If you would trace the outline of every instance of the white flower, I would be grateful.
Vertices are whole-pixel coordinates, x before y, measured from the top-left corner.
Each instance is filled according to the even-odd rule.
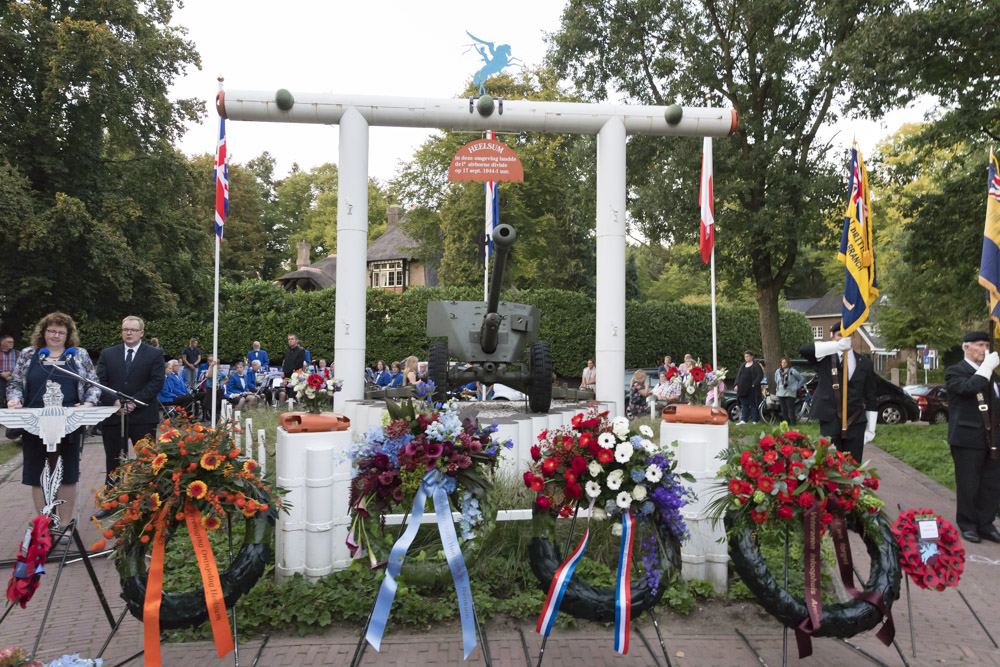
[[[604,432],[599,436],[598,441],[599,446],[606,449],[610,449],[614,447],[616,441],[614,435],[608,432]]]
[[[615,435],[616,435],[620,438],[624,438],[627,436],[629,429],[629,422],[627,418],[623,417],[616,417],[612,423],[612,429]]]
[[[655,450],[656,446],[653,441],[647,439],[643,439],[642,442],[643,448],[648,451]]]
[[[644,424],[639,427],[640,433],[644,436],[648,438],[652,438],[655,434],[649,425]]]
[[[626,441],[626,442],[619,443],[615,451],[615,460],[618,462],[623,464],[628,462],[631,458],[634,452],[634,449],[630,443]]]
[[[591,518],[596,521],[601,521],[607,519],[607,513],[604,509],[595,507],[591,512]]]
[[[591,461],[588,467],[589,471],[591,477],[596,477],[604,470],[598,461],[594,460],[595,461]]]
[[[631,505],[632,501],[632,497],[627,491],[621,491],[616,498],[616,503],[619,508],[624,509],[628,509]]]
[[[647,496],[647,491],[644,485],[636,485],[633,490],[632,493],[633,498],[638,502],[642,502]]]
[[[606,483],[609,489],[614,490],[618,490],[622,483],[624,472],[620,469],[616,470],[613,470],[608,476]]]
[[[311,399],[315,397],[315,393],[317,392],[311,388],[307,388],[305,391],[306,396]]]
[[[695,393],[695,387],[692,385],[688,385],[686,388],[687,393],[691,394]]]
[[[612,525],[611,532],[613,536],[617,537],[621,537],[623,529],[622,528],[622,524],[619,522],[617,522]]]
[[[585,488],[588,497],[595,498],[599,496],[601,492],[601,488],[599,484],[595,481],[591,480],[586,483]]]
[[[660,481],[663,477],[663,473],[660,467],[655,464],[652,464],[647,467],[645,474],[646,480],[654,484]]]

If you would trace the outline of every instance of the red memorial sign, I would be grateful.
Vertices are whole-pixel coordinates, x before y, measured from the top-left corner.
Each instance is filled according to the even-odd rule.
[[[518,157],[512,148],[495,139],[480,139],[471,142],[459,149],[453,158],[449,167],[448,179],[454,181],[469,181],[486,182],[490,181],[523,182],[523,167]]]

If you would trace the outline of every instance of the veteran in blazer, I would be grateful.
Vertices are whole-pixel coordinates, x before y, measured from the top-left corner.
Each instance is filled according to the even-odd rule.
[[[851,338],[841,336],[841,326],[839,322],[831,326],[832,340],[800,346],[800,354],[813,365],[817,373],[817,387],[813,398],[810,416],[820,421],[820,432],[822,436],[832,441],[840,451],[851,454],[857,463],[863,463],[863,448],[874,438],[877,419],[877,394],[873,364],[870,359],[856,354],[851,347]],[[848,423],[846,442],[842,442],[842,425],[843,397],[841,385],[844,353],[848,357],[847,410]]]
[[[102,425],[102,435],[106,458],[107,484],[111,484],[110,473],[119,466],[121,456],[128,453],[128,441],[132,440],[133,445],[148,436],[154,437],[159,418],[157,396],[164,383],[164,360],[162,350],[143,343],[144,323],[139,317],[129,316],[122,321],[121,335],[124,343],[103,349],[98,362],[97,374],[102,384],[148,404],[145,408],[131,402],[121,403],[114,393],[102,392],[101,401],[102,405],[121,405],[121,410],[109,417]],[[99,519],[111,513],[103,511],[96,515]],[[125,433],[122,437],[122,419],[125,423]]]
[[[957,505],[957,524],[965,540],[977,544],[983,538],[1000,543],[1000,532],[994,525],[1000,499],[1000,461],[993,450],[997,442],[997,430],[1000,425],[1000,389],[994,371],[1000,363],[1000,355],[989,351],[989,336],[983,332],[971,332],[964,337],[962,346],[965,356],[962,361],[945,369],[945,379],[949,411],[948,441],[955,466]]]

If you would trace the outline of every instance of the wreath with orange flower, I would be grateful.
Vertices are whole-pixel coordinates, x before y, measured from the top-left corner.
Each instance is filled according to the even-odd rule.
[[[122,465],[113,475],[116,485],[95,496],[98,507],[114,512],[112,525],[102,533],[105,539],[117,538],[114,556],[122,584],[122,596],[134,617],[142,619],[147,582],[146,557],[157,530],[163,530],[168,541],[193,507],[200,517],[200,524],[209,533],[224,527],[227,517],[245,519],[244,542],[230,566],[218,574],[226,606],[230,606],[254,586],[269,562],[276,514],[282,507],[282,489],[272,489],[258,476],[259,465],[254,459],[242,459],[233,436],[236,425],[226,424],[214,430],[190,420],[182,413],[176,420],[164,422],[155,441],[145,438],[136,446],[137,458]],[[163,592],[160,608],[160,626],[164,629],[195,627],[209,618],[203,588],[182,593]]]

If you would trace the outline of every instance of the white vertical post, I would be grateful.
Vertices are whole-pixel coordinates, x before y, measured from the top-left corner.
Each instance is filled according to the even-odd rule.
[[[360,400],[364,398],[364,360],[366,337],[366,294],[363,287],[366,283],[368,217],[368,171],[369,127],[367,122],[354,107],[345,110],[340,122],[339,137],[337,245],[335,328],[335,363],[339,376],[344,378],[343,390],[335,394],[335,409],[340,409],[346,400]]]
[[[715,271],[715,263],[714,242],[710,255],[711,275],[711,311],[712,333],[712,361],[713,369],[718,369],[717,350],[717,323],[716,300]],[[721,402],[722,392],[717,389],[714,392],[714,405],[717,407],[721,406]]]
[[[246,446],[245,453],[245,457],[249,459],[253,458],[253,429],[252,418],[247,417],[244,430]]]
[[[242,434],[241,411],[235,411],[234,421],[235,421],[233,432],[235,448],[238,450],[242,448]]]
[[[260,467],[260,477],[263,478],[266,473],[267,461],[267,456],[265,444],[266,437],[264,429],[259,429],[257,433],[258,448],[257,461]]]
[[[626,134],[624,124],[620,117],[611,117],[597,134],[597,169],[596,230],[597,259],[596,278],[597,291],[596,306],[596,354],[597,374],[596,397],[598,401],[614,402],[619,414],[624,414],[625,318],[625,298]]]

